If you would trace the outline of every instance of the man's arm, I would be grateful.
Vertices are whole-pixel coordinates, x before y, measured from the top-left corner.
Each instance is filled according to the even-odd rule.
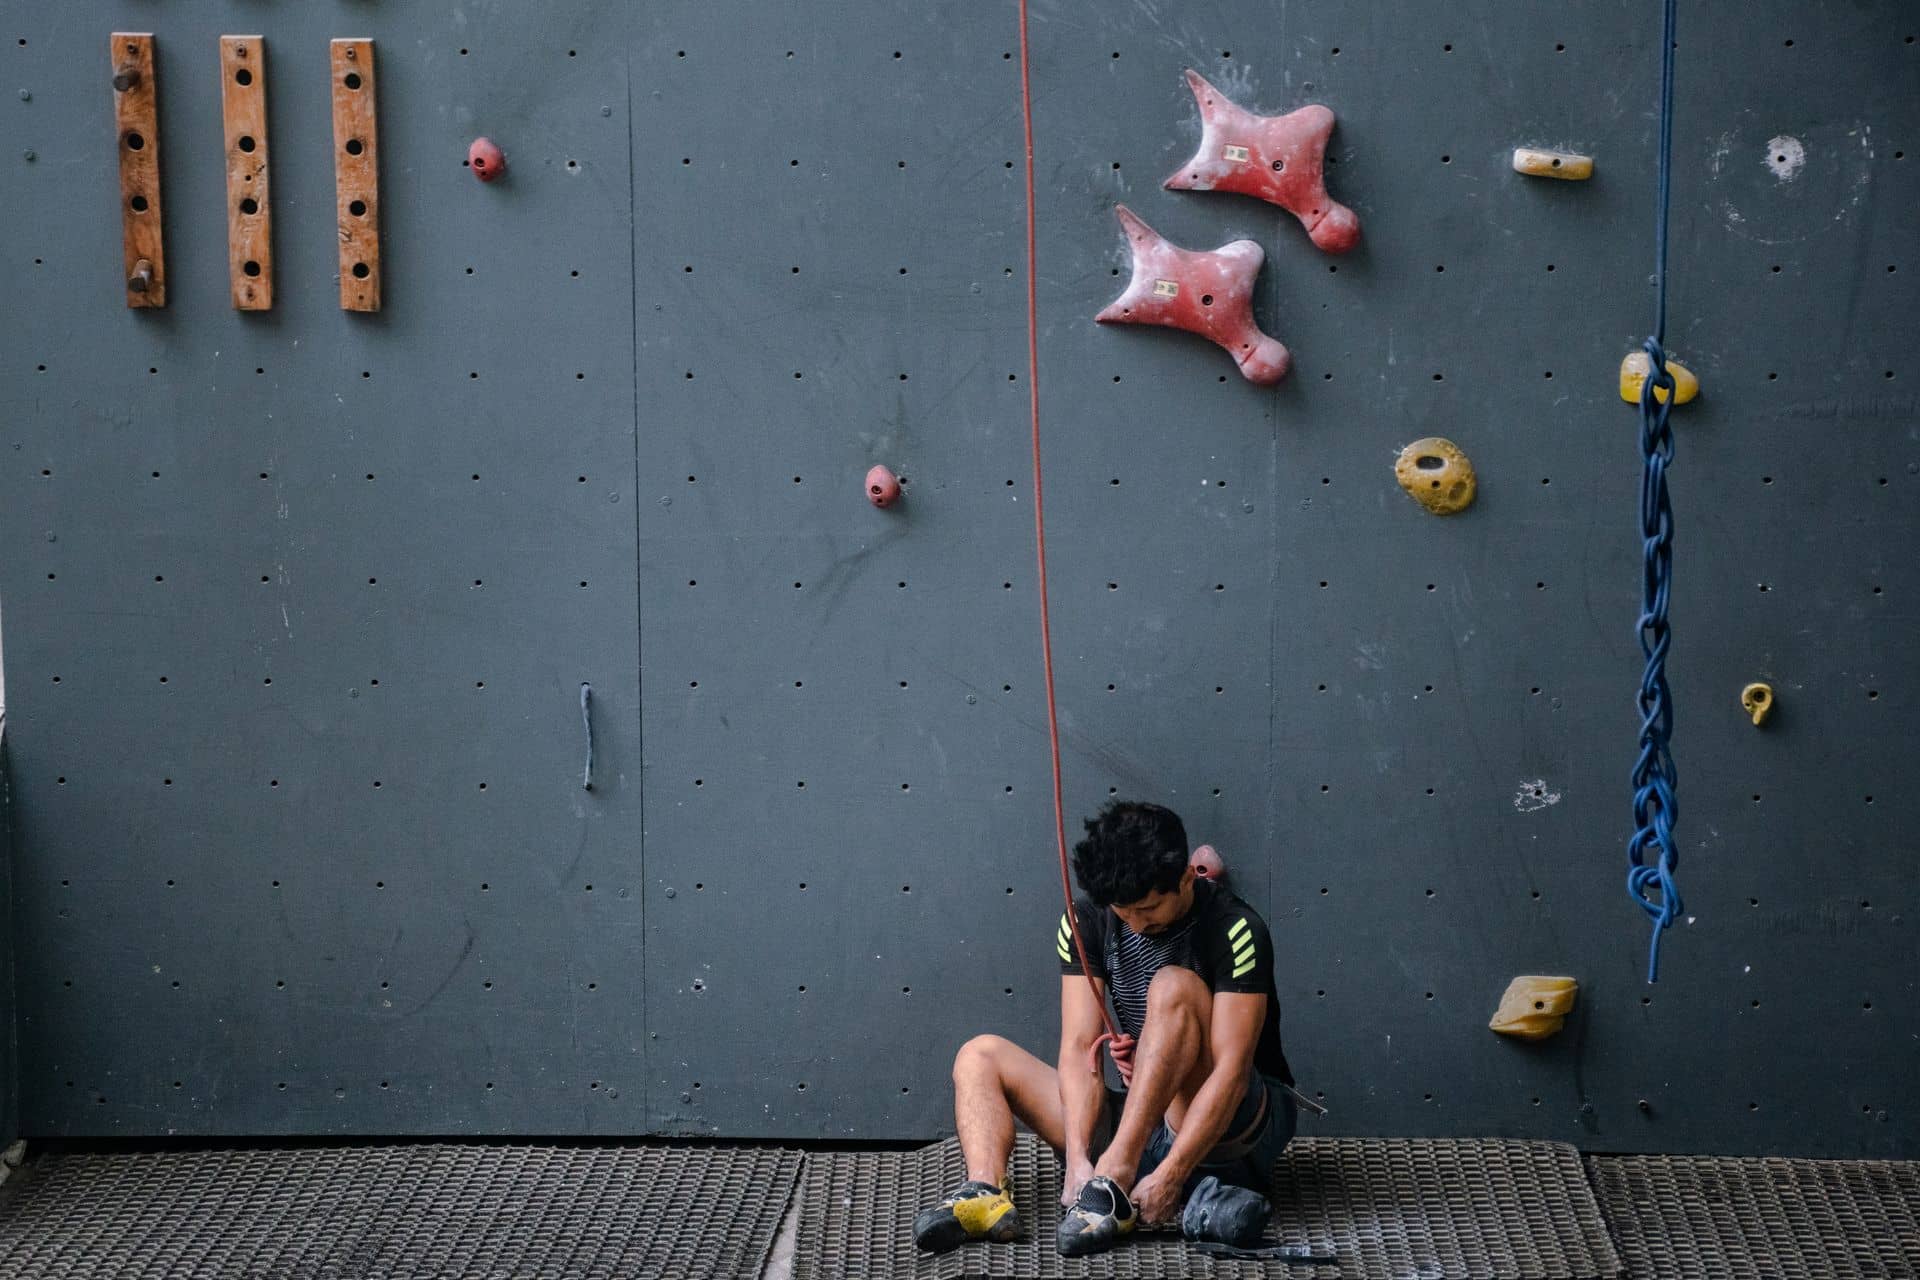
[[[1267,995],[1220,991],[1213,996],[1210,1037],[1212,1070],[1190,1104],[1171,1151],[1155,1173],[1165,1173],[1176,1185],[1184,1180],[1210,1149],[1223,1137],[1243,1097],[1250,1077],[1255,1047],[1265,1019]]]
[[[1061,1036],[1057,1071],[1059,1092],[1064,1114],[1069,1189],[1078,1191],[1071,1171],[1083,1164],[1090,1170],[1093,1154],[1089,1149],[1104,1101],[1104,1082],[1102,1076],[1088,1067],[1091,1048],[1102,1032],[1101,1002],[1104,998],[1104,983],[1094,978],[1098,996],[1085,978],[1077,974],[1061,976]]]

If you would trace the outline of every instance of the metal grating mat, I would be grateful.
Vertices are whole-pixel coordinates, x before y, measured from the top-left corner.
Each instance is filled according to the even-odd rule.
[[[1278,1165],[1275,1224],[1281,1240],[1332,1247],[1340,1262],[1322,1267],[1217,1260],[1194,1254],[1173,1236],[1145,1236],[1092,1259],[1062,1259],[1052,1245],[1061,1175],[1054,1152],[1026,1133],[1017,1140],[1008,1176],[1027,1237],[1011,1245],[972,1244],[938,1257],[920,1254],[910,1242],[911,1215],[965,1178],[964,1162],[955,1139],[913,1152],[809,1154],[800,1180],[794,1280],[873,1280],[909,1276],[919,1280],[971,1280],[975,1277],[1236,1277],[1393,1278],[1511,1277],[1515,1280],[1598,1280],[1624,1273],[1575,1149],[1565,1144],[1500,1140],[1295,1139]]]
[[[631,1280],[730,1280],[758,1274],[799,1172],[799,1152],[772,1148],[424,1144],[47,1154],[30,1161],[0,1188],[0,1271],[11,1280],[329,1280]]]
[[[1667,1280],[1798,1280],[1859,1277],[1920,1278],[1920,1162],[1646,1156],[1596,1157],[1587,1160],[1594,1183],[1632,1276]]]

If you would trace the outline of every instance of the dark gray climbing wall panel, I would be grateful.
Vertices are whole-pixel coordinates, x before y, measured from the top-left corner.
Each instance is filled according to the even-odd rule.
[[[1017,25],[1009,4],[636,7],[467,5],[445,16],[215,5],[189,16],[114,5],[84,32],[9,5],[1,118],[7,265],[0,562],[17,787],[23,1127],[30,1133],[592,1131],[920,1138],[950,1129],[946,1064],[965,1035],[993,1029],[1049,1053],[1057,994],[1049,937],[1057,910],[1029,446]],[[1289,1055],[1334,1111],[1314,1133],[1562,1137],[1593,1149],[1900,1155],[1918,1136],[1913,900],[1919,800],[1897,785],[1914,746],[1920,428],[1914,380],[1920,26],[1902,6],[1689,5],[1680,38],[1670,350],[1702,375],[1706,394],[1678,413],[1675,685],[1687,910],[1647,988],[1644,925],[1622,891],[1638,676],[1637,416],[1613,391],[1614,367],[1650,325],[1658,7],[1034,3],[1044,467],[1053,634],[1069,833],[1110,794],[1171,804],[1275,923]],[[1365,227],[1356,255],[1327,259],[1288,215],[1245,198],[1160,191],[1198,136],[1184,66],[1260,112],[1322,100],[1339,112],[1329,184]],[[1090,323],[1125,281],[1116,199],[1190,248],[1249,236],[1268,252],[1256,310],[1296,356],[1288,381],[1260,391],[1199,338]],[[279,309],[244,321],[226,308],[214,37],[259,30],[271,57]],[[387,306],[377,317],[343,317],[333,298],[324,41],[379,39]],[[160,37],[170,301],[164,314],[121,306],[104,38],[115,25]],[[1394,487],[1398,448],[1435,433],[1458,441],[1480,471],[1478,505],[1439,521]],[[1574,974],[1581,1003],[1560,1039],[1521,1046],[1484,1029],[1509,976]],[[1592,183],[1543,183],[1510,172],[1514,145],[1566,146],[1598,157]],[[507,183],[482,189],[457,164],[478,132],[507,149]],[[878,512],[857,491],[875,461],[906,477],[904,503]],[[594,683],[595,791],[582,792],[578,682]],[[1736,699],[1754,678],[1780,691],[1774,721],[1752,729]]]
[[[18,1092],[17,1019],[14,992],[13,952],[11,946],[0,949],[0,1144],[10,1144],[19,1134],[21,1121]],[[11,921],[13,902],[12,879],[11,796],[4,705],[0,700],[0,922]],[[4,685],[0,682],[0,699],[4,698]]]
[[[7,5],[0,222],[7,230],[1,556],[13,763],[23,1126],[29,1134],[627,1131],[643,1123],[633,382],[624,21],[609,4],[570,4],[563,22],[506,4],[442,7],[437,15],[364,5],[92,6],[86,20]],[[277,282],[274,311],[242,316],[228,303],[218,39],[224,31],[266,35]],[[155,31],[170,290],[163,312],[123,306],[107,39],[113,29]],[[385,309],[350,315],[338,307],[328,41],[342,35],[377,41]],[[514,167],[507,181],[482,188],[462,166],[469,140],[504,134]],[[594,790],[585,792],[581,682],[593,685]]]
[[[1911,364],[1919,56],[1899,7],[1690,9],[1682,41],[1671,348],[1708,382],[1680,419],[1676,688],[1690,925],[1669,938],[1663,983],[1644,986],[1645,929],[1622,890],[1637,681],[1637,416],[1614,392],[1614,367],[1649,327],[1658,6],[1035,5],[1045,504],[1070,833],[1110,792],[1172,804],[1276,922],[1288,1044],[1333,1133],[1515,1133],[1612,1148],[1885,1151],[1914,1138],[1914,800],[1893,783],[1908,745],[1916,575],[1906,555],[1920,499]],[[675,1131],[835,1136],[944,1132],[949,1055],[967,1033],[999,1030],[1051,1057],[1057,992],[1047,936],[1058,913],[1033,548],[1015,6],[843,4],[756,12],[686,2],[652,7],[633,52],[640,395],[657,409],[641,483],[654,1125]],[[1244,198],[1159,191],[1199,132],[1185,65],[1259,111],[1324,100],[1339,113],[1331,187],[1363,216],[1364,248],[1337,261],[1314,251],[1291,216]],[[1266,393],[1198,338],[1088,322],[1125,282],[1115,200],[1195,249],[1251,236],[1268,250],[1258,311],[1297,358],[1292,378]],[[1458,440],[1481,472],[1479,506],[1446,522],[1423,514],[1392,482],[1398,447],[1428,433]],[[1528,971],[1578,975],[1581,1011],[1560,1041],[1523,1047],[1484,1028],[1507,978]],[[1569,145],[1600,157],[1586,185],[1523,180],[1507,164],[1515,145]],[[897,511],[862,509],[857,478],[881,460],[910,478]],[[1762,733],[1741,717],[1738,688],[1761,677],[1780,688],[1781,715]],[[1774,135],[1800,139],[1806,168],[1782,179],[1765,162]]]

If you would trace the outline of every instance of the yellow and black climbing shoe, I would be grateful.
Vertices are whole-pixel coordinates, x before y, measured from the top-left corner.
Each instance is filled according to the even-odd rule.
[[[1064,1213],[1057,1229],[1056,1241],[1058,1251],[1062,1256],[1076,1257],[1104,1251],[1136,1227],[1137,1215],[1128,1195],[1105,1175],[1094,1175],[1082,1188],[1074,1205]]]
[[[1017,1215],[1008,1192],[990,1182],[971,1180],[960,1185],[939,1204],[917,1213],[913,1226],[914,1241],[919,1248],[931,1252],[946,1252],[970,1240],[984,1239],[995,1242],[1008,1242],[1018,1238],[1019,1230]]]

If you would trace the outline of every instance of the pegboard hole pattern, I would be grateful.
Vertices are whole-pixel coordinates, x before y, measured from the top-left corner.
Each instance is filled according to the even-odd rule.
[[[1266,564],[1231,565],[1185,576],[1171,588],[1116,556],[1115,562],[1086,565],[1075,580],[1053,577],[1051,584],[1057,598],[1066,597],[1095,613],[1099,626],[1122,630],[1132,609],[1167,604],[1176,610],[1192,610],[1188,625],[1219,627],[1235,615],[1208,615],[1211,601],[1233,610],[1275,594],[1328,609],[1367,610],[1383,597],[1428,610],[1435,628],[1459,626],[1461,619],[1490,599],[1516,600],[1521,610],[1577,610],[1591,606],[1586,594],[1592,588],[1577,574],[1555,563],[1536,566],[1517,556],[1490,564],[1470,582],[1433,561],[1390,567],[1377,576],[1342,563],[1340,558],[1284,557],[1276,579]],[[985,670],[964,688],[934,672],[909,672],[911,679],[897,679],[892,669],[855,672],[852,677],[781,653],[751,676],[697,650],[664,669],[661,687],[669,711],[682,699],[689,714],[714,717],[731,707],[768,702],[784,716],[831,716],[840,699],[868,697],[899,722],[937,723],[948,716],[1004,719],[1030,713],[1040,692],[1037,678],[997,679],[1007,670]],[[1081,486],[1071,500],[1099,513],[1100,495],[1135,504],[1173,483],[1189,486],[1202,497],[1201,518],[1243,522],[1256,531],[1276,520],[1275,503],[1291,508],[1310,496],[1321,511],[1337,511],[1343,517],[1376,512],[1406,528],[1428,519],[1395,493],[1389,464],[1372,458],[1365,465],[1332,448],[1302,449],[1292,457],[1295,441],[1279,433],[1285,463],[1278,481],[1229,469],[1227,475],[1213,474],[1211,462],[1170,480],[1158,465],[1122,458],[1096,476],[1075,476],[1070,469],[1057,480],[1049,467],[1049,496],[1071,485]],[[988,613],[979,622],[1018,635],[1014,622],[1025,617],[1038,586],[1023,567],[961,565],[961,573],[911,562],[907,568],[870,575],[847,593],[855,602],[835,594],[845,588],[828,572],[828,564],[796,547],[794,553],[777,552],[761,579],[748,584],[712,560],[661,567],[658,576],[691,609],[704,597],[720,597],[750,611],[791,609],[787,616],[810,621],[841,603],[851,609],[930,609],[970,588],[1004,601],[1018,612],[997,618]],[[1476,702],[1516,706],[1542,734],[1564,733],[1563,699],[1586,698],[1591,690],[1571,688],[1563,667],[1523,655],[1488,682],[1447,669],[1447,653],[1416,658],[1388,676],[1373,676],[1348,665],[1351,654],[1316,660],[1289,671],[1284,664],[1275,673],[1280,698],[1324,699],[1319,705],[1352,707],[1361,698],[1377,699],[1383,711],[1436,731],[1474,713]],[[690,406],[710,403],[716,389],[768,403],[805,406],[808,420],[849,393],[868,394],[876,384],[898,392],[919,416],[901,426],[900,436],[911,441],[913,431],[931,434],[940,425],[940,401],[956,389],[953,371],[909,346],[873,375],[873,382],[859,384],[851,370],[814,350],[783,351],[777,358],[730,363],[689,342],[659,374],[683,391]],[[899,305],[945,287],[953,280],[952,254],[928,238],[877,248],[873,255],[851,255],[841,272],[805,255],[805,246],[770,245],[767,292],[791,314],[812,315],[819,289],[843,290],[869,301],[868,306]],[[817,514],[821,503],[846,497],[857,467],[836,475],[839,458],[821,461],[817,454],[762,467],[758,459],[694,454],[683,465],[669,459],[659,478],[671,485],[682,512],[690,503],[761,505],[779,528]],[[851,780],[826,768],[775,769],[771,785],[756,789],[752,798],[769,795],[776,806],[794,805],[796,814],[831,814],[837,807],[870,808],[901,830],[934,814],[951,788],[939,774],[913,765]],[[1269,691],[1239,671],[1227,679],[1217,668],[1149,679],[1112,658],[1096,659],[1091,669],[1066,666],[1061,672],[1061,700],[1086,706],[1104,699],[1123,716],[1150,697],[1175,701],[1199,718],[1217,715],[1220,707],[1264,701]],[[27,553],[46,558],[45,581],[59,592],[45,602],[55,608],[75,608],[82,599],[124,593],[132,597],[132,608],[165,609],[201,583],[190,564],[163,562],[130,564],[121,575],[74,572],[61,549],[29,546]],[[1301,991],[1284,993],[1294,1005],[1317,978],[1314,1000],[1333,1016],[1355,1016],[1375,1000],[1422,1015],[1484,1017],[1485,991],[1466,989],[1444,980],[1443,974],[1385,995],[1334,980],[1328,971],[1304,972],[1295,977]],[[382,361],[377,350],[347,366],[344,379],[350,388],[381,381],[420,383],[426,393],[460,398],[467,412],[482,413],[515,373],[464,356],[442,369],[421,372]],[[278,679],[244,667],[227,681],[208,671],[143,666],[137,660],[122,680],[144,696],[206,700],[234,692],[293,700],[317,696],[301,677],[278,672]],[[1510,454],[1503,469],[1487,468],[1483,481],[1489,505],[1500,504],[1501,517],[1537,524],[1559,518],[1569,490],[1584,493],[1579,470],[1530,461],[1515,465]],[[730,899],[736,905],[758,890],[738,867],[703,865],[700,880],[676,876],[670,882],[647,884],[648,908],[701,931],[728,919],[715,904]],[[1432,417],[1440,422],[1485,385],[1486,369],[1442,352],[1406,358],[1403,379],[1413,385],[1409,424]],[[1306,363],[1285,388],[1284,395],[1311,407],[1315,396],[1349,396],[1370,385],[1374,371],[1360,365],[1340,364],[1341,353],[1317,349],[1305,315],[1291,318],[1292,330],[1283,330]],[[675,768],[671,757],[658,769],[665,806],[711,804],[710,814],[734,808],[748,798],[748,783],[727,766],[708,759],[689,760],[693,769]],[[844,179],[845,161],[801,140],[768,157],[766,176],[775,180],[781,201],[804,203]],[[1445,823],[1471,803],[1451,777],[1431,776],[1437,765],[1402,762],[1395,766],[1390,804],[1405,807],[1421,821]],[[642,152],[653,171],[636,174],[636,181],[672,187],[713,181],[715,173],[739,172],[743,159],[695,136],[670,151]],[[1101,402],[1099,413],[1124,412],[1165,393],[1171,380],[1149,357],[1134,366],[1123,346],[1117,359],[1099,358],[1086,380],[1112,397]],[[663,253],[664,288],[711,299],[732,283],[739,264],[696,238]],[[1761,617],[1783,623],[1825,601],[1829,585],[1784,577],[1768,571],[1741,574],[1731,586]],[[1194,828],[1204,828],[1214,814],[1256,812],[1265,799],[1238,771],[1208,777],[1205,768],[1182,787],[1189,798],[1177,802]],[[1776,349],[1754,359],[1767,359],[1781,366],[1759,378],[1759,366],[1727,358],[1719,383],[1706,377],[1710,395],[1733,376],[1778,395],[1812,399],[1830,393],[1830,371],[1793,364]],[[1282,811],[1292,806],[1310,816],[1368,803],[1371,797],[1348,776],[1308,767],[1279,783]],[[1018,502],[1016,516],[1027,511],[1029,477],[1011,466],[986,464],[1002,474],[940,475],[932,462],[917,458],[921,482],[930,499],[943,489],[968,490],[983,500]],[[1613,372],[1579,367],[1571,357],[1532,357],[1517,362],[1529,395],[1602,395]],[[1380,272],[1380,261],[1319,262],[1303,245],[1261,236],[1278,267],[1312,273],[1319,284],[1358,287]],[[982,412],[1015,424],[1028,392],[1026,370],[1007,358],[1007,344],[1001,344],[982,368],[979,383],[989,398]],[[1587,260],[1576,250],[1557,243],[1520,251],[1523,278],[1542,291],[1583,287]],[[1424,182],[1446,185],[1470,179],[1480,172],[1482,156],[1451,135],[1430,136],[1415,153]],[[526,801],[530,785],[524,779],[476,773],[447,788],[448,802],[498,811]],[[888,144],[870,157],[869,178],[904,189],[944,173],[942,162]],[[581,475],[570,460],[547,474],[513,478],[546,501],[579,487],[581,502],[600,501],[618,481],[604,480],[598,468]],[[1476,262],[1448,251],[1421,251],[1408,257],[1408,266],[1436,293],[1467,288],[1477,279]],[[1161,170],[1150,147],[1141,155],[1103,144],[1087,157],[1088,167],[1111,175],[1115,185],[1154,186]],[[41,351],[30,345],[11,358],[24,381],[26,363],[51,384],[59,378],[95,376],[84,357],[54,345],[50,334]],[[434,588],[499,598],[507,589],[504,567],[486,561],[452,566],[434,577]],[[1786,501],[1806,494],[1805,476],[1782,464],[1741,471],[1742,495],[1752,491],[1752,502]],[[1869,585],[1845,583],[1845,609],[1888,608],[1890,620],[1912,607],[1903,575]],[[844,977],[800,966],[792,984],[812,1005],[866,999],[866,992]],[[1205,403],[1237,404],[1249,395],[1238,375],[1194,361],[1188,390]],[[1843,691],[1855,705],[1899,715],[1905,700],[1896,680],[1878,672],[1862,674]],[[1774,278],[1793,287],[1812,287],[1809,271],[1782,249],[1770,250],[1783,259],[1757,256],[1744,261],[1741,278],[1755,280],[1757,288]],[[403,902],[433,891],[402,868],[379,867],[380,878],[360,878],[345,891],[351,895],[384,895]],[[1033,807],[1044,787],[1036,786],[1029,771],[975,780],[975,789],[1006,801],[1006,812]],[[835,872],[809,862],[793,867],[803,877],[779,880],[776,908],[811,893],[816,901],[836,893]],[[1025,288],[1025,267],[993,260],[970,264],[988,298],[1017,299]],[[1465,897],[1452,882],[1410,881],[1396,891],[1408,907],[1442,912],[1455,909]],[[584,1002],[603,995],[631,1003],[642,993],[631,976],[582,967],[577,997]],[[136,773],[130,785],[156,795],[163,789],[191,798],[214,780],[185,773],[170,761],[164,769]],[[177,458],[139,457],[133,462],[161,495],[188,497],[189,471]],[[504,671],[463,672],[447,680],[447,689],[458,695],[519,697],[516,681]],[[524,268],[479,255],[444,268],[478,291],[486,291]],[[875,882],[902,911],[939,901],[935,878],[923,871],[909,883],[888,875]],[[1556,911],[1564,918],[1575,906],[1520,877],[1502,887],[1538,915],[1544,929]],[[390,565],[355,566],[349,584],[370,599],[398,597],[403,577]],[[380,775],[353,779],[355,803],[379,804],[378,797],[415,793],[418,782],[382,769]],[[653,55],[670,67],[683,64],[688,81],[711,74],[719,61],[715,49],[667,45]],[[902,49],[872,45],[862,59],[863,72],[899,63],[917,71],[935,60],[918,46],[901,40]],[[1874,278],[1863,281],[1868,288],[1907,286],[1915,271],[1897,248],[1868,259]],[[1348,912],[1358,897],[1346,880],[1307,884],[1299,891],[1307,906]],[[605,381],[602,368],[550,362],[527,379],[543,387]],[[982,989],[997,1001],[1005,1000],[1036,1012],[1048,1009],[1052,986],[990,983]],[[48,486],[99,486],[109,478],[67,459],[39,469],[39,479]],[[1759,805],[1758,780],[1742,777],[1720,791],[1694,790],[1696,813],[1725,801]],[[391,465],[342,469],[362,484],[403,490],[422,478]],[[184,388],[201,375],[182,360],[140,363],[160,389]],[[357,680],[359,696],[396,698],[418,687],[403,672],[384,671],[385,680],[369,675]],[[1915,492],[1912,469],[1899,473],[1899,461],[1882,461],[1869,484],[1906,500]],[[414,975],[395,975],[359,993],[397,1003],[426,994]],[[991,175],[990,186],[1014,193],[1018,185],[1018,155],[996,151],[980,158]],[[560,886],[569,895],[640,895],[641,885],[622,886],[602,868],[597,882],[573,879]],[[733,992],[711,977],[678,983],[672,999],[703,1000],[706,1011]],[[1894,798],[1892,787],[1846,788],[1843,798],[1850,809],[1885,814]],[[100,673],[76,666],[50,678],[64,693],[101,697]],[[217,892],[215,886],[189,870],[165,869],[164,885],[153,891],[181,894]],[[500,973],[484,983],[461,983],[489,998],[537,999],[533,991]],[[899,984],[891,976],[875,988],[893,999],[925,1003],[936,989],[929,978]],[[1104,75],[1110,60],[1121,75],[1148,62],[1133,47],[1107,49],[1103,41],[1092,54]],[[1864,991],[1849,998],[1848,1010],[1856,1016],[1886,1018],[1895,993]],[[1744,990],[1721,994],[1725,1004],[1737,1007],[1743,1018],[1778,1017],[1778,1002],[1753,999]],[[167,976],[162,998],[205,998],[212,983],[195,975]],[[782,63],[844,61],[844,52],[829,54],[818,47],[769,51],[764,55],[777,68]],[[1421,39],[1422,56],[1431,58],[1436,48],[1463,66],[1478,57],[1478,46],[1459,32],[1460,53],[1452,43]],[[811,1094],[810,1107],[837,1096],[825,1078],[789,1074],[778,1081]],[[1364,70],[1370,51],[1349,32],[1327,55]],[[1582,53],[1591,53],[1590,42],[1546,41],[1535,45],[1539,57],[1577,52],[1557,67],[1571,68]],[[1197,218],[1258,208],[1245,201],[1193,200],[1186,202]],[[1257,65],[1269,56],[1248,48],[1193,51],[1223,63]],[[268,794],[301,788],[271,762],[261,762],[258,780]],[[1433,1088],[1400,1086],[1405,1100],[1440,1105],[1458,1096],[1442,1083]],[[1906,370],[1896,355],[1868,360],[1868,377],[1893,384]],[[315,993],[298,976],[268,974],[274,990],[287,998],[311,999]],[[340,1085],[359,1094],[370,1088],[406,1094],[406,1079],[369,1076]],[[583,570],[557,569],[552,576],[573,591],[602,589],[603,581]],[[847,437],[881,454],[877,441],[891,425],[847,424]],[[255,578],[265,587],[277,580],[271,565],[245,565],[233,576],[250,589]],[[445,473],[492,491],[502,482],[492,471],[471,473],[457,465]],[[511,897],[519,888],[491,881],[462,885],[455,892]],[[1103,285],[1123,274],[1103,258],[1089,262],[1086,273]],[[1673,1016],[1663,1004],[1644,997],[1635,1008],[1635,1016]],[[95,785],[72,760],[58,781]],[[1010,64],[1013,50],[988,46],[978,56]],[[278,380],[289,375],[270,358],[254,374]],[[1016,893],[1016,885],[989,885],[1031,907],[1036,894]],[[1678,1097],[1646,1097],[1649,1109],[1678,1106]],[[1768,788],[1770,811],[1779,811],[1787,788]],[[1271,80],[1260,94],[1263,106],[1280,98]],[[1523,787],[1529,801],[1545,801],[1546,787]],[[1803,32],[1802,58],[1816,51],[1819,41]],[[605,277],[592,263],[587,285],[598,289]],[[302,888],[299,871],[284,882],[289,894]],[[488,50],[471,50],[480,55],[471,68],[482,72]],[[280,480],[277,470],[259,470],[260,481]],[[581,162],[569,158],[550,161],[571,170]],[[1171,119],[1169,137],[1191,122]],[[566,280],[582,281],[582,268],[567,270]],[[1775,895],[1766,895],[1769,911],[1783,909]],[[1110,511],[1133,515],[1137,506],[1113,506]],[[1342,117],[1349,132],[1364,116]],[[463,193],[481,190],[462,175]],[[1290,474],[1303,457],[1311,470]],[[1293,425],[1282,418],[1275,432],[1284,434]],[[612,381],[624,378],[624,371],[606,370]],[[902,466],[898,453],[885,457],[892,465]],[[1281,233],[1296,234],[1291,224],[1280,224]],[[1797,710],[1791,702],[1782,707],[1788,716]],[[689,1092],[701,1091],[701,1083],[692,1081]],[[1101,616],[1097,611],[1110,608],[1115,612]]]

